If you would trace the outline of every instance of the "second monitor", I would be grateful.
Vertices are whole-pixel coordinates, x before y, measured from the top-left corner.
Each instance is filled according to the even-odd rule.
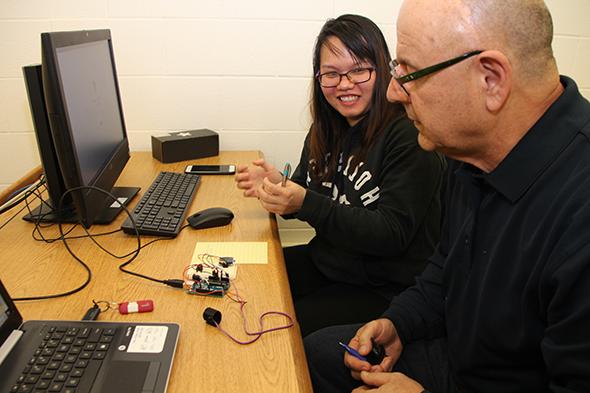
[[[24,67],[25,79],[41,158],[51,199],[25,218],[31,221],[51,221],[74,222],[80,220],[86,228],[95,223],[109,223],[122,210],[107,194],[90,189],[94,187],[112,192],[121,204],[127,203],[138,191],[137,187],[112,188],[129,159],[129,144],[125,126],[112,46],[110,30],[79,31],[42,33],[42,65]],[[62,210],[58,211],[59,200],[67,190],[77,189],[64,199]]]

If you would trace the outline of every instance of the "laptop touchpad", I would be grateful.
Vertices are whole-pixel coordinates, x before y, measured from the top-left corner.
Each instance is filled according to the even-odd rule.
[[[105,381],[101,389],[101,393],[131,393],[152,392],[155,386],[160,366],[160,362],[130,361],[113,361],[108,364],[109,368],[105,377]]]

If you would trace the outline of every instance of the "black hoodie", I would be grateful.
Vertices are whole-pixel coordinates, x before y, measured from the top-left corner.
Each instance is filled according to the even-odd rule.
[[[309,134],[306,139],[299,163],[292,177],[293,181],[308,188],[302,207],[294,216],[310,224],[317,233],[309,245],[314,262],[321,272],[331,279],[361,286],[370,286],[388,296],[414,283],[414,277],[422,271],[439,238],[441,205],[440,200],[440,188],[445,166],[444,160],[436,153],[422,151],[417,142],[417,130],[405,116],[398,118],[388,125],[371,146],[365,159],[354,168],[350,164],[353,153],[360,147],[366,122],[362,121],[348,130],[343,137],[343,150],[340,154],[340,163],[332,182],[312,182],[308,174],[309,158]]]

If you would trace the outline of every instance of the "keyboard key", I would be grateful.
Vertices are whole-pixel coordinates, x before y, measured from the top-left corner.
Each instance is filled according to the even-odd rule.
[[[24,383],[25,382],[27,384],[34,384],[38,381],[39,377],[39,375],[28,375],[25,379]]]
[[[69,374],[64,373],[60,373],[55,377],[55,381],[59,382],[63,382],[67,379],[68,375]]]
[[[49,391],[52,392],[60,392],[61,389],[63,385],[62,383],[52,383],[49,387]]]
[[[30,358],[29,363],[23,370],[22,374],[12,386],[8,392],[12,393],[32,392],[39,393],[81,393],[89,390],[91,385],[95,378],[117,332],[115,328],[104,329],[96,327],[90,329],[86,328],[82,329],[63,326],[57,327],[47,327],[43,334],[50,334],[49,340],[43,340],[39,348],[35,349],[35,355]]]

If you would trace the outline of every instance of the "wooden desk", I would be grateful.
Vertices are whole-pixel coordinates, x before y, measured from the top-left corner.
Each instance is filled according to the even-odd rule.
[[[100,315],[99,320],[177,322],[182,326],[168,392],[311,392],[311,386],[298,326],[266,334],[255,343],[245,346],[236,344],[202,319],[204,307],[213,307],[223,312],[222,326],[244,341],[249,338],[243,331],[239,305],[228,299],[188,295],[184,291],[124,274],[117,269],[121,261],[105,254],[87,238],[67,242],[76,254],[88,263],[93,273],[92,281],[83,291],[64,298],[18,303],[18,307],[25,319],[48,319],[79,320],[94,300],[132,301],[149,298],[155,300],[155,310],[151,313],[119,315],[117,311],[108,311]],[[181,277],[183,269],[190,261],[197,241],[268,241],[268,265],[240,265],[236,282],[240,293],[248,302],[245,308],[250,331],[257,331],[259,314],[272,309],[294,314],[275,217],[264,210],[255,199],[244,198],[234,185],[233,176],[204,176],[189,213],[213,206],[227,207],[234,212],[235,218],[229,226],[196,231],[189,227],[185,229],[174,240],[158,242],[143,249],[136,260],[129,266],[131,270],[162,279]],[[33,224],[16,218],[0,231],[1,268],[0,276],[12,297],[43,295],[69,290],[81,284],[85,278],[85,271],[69,254],[61,241],[48,244],[32,240]],[[160,170],[182,171],[189,162],[163,164],[152,158],[149,152],[134,152],[117,184],[123,186],[140,186],[142,195]],[[135,237],[119,233],[96,239],[111,252],[122,255],[134,250],[137,244]],[[204,164],[247,163],[260,156],[258,152],[221,152],[220,156],[190,161]],[[90,233],[98,233],[119,228],[126,215],[122,213],[110,226],[93,226]],[[272,317],[266,321],[266,328],[282,325],[286,321],[281,317]],[[45,235],[56,237],[59,233],[56,227],[44,230]],[[0,218],[0,225],[11,215]],[[138,196],[130,205],[138,202]]]

